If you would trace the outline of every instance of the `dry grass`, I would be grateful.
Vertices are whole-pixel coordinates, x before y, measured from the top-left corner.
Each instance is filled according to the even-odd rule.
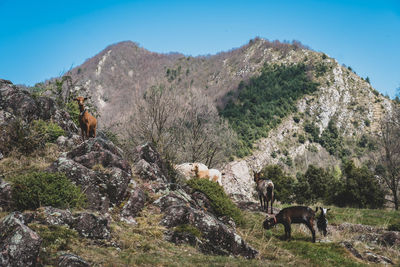
[[[17,152],[13,152],[6,158],[0,161],[0,177],[4,177],[6,180],[10,180],[17,175],[23,174],[34,171],[42,171],[49,167],[58,157],[60,153],[59,147],[55,144],[48,143],[43,149],[38,150],[34,153],[30,155],[24,155]]]

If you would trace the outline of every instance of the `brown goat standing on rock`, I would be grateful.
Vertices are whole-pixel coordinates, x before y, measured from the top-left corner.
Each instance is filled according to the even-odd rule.
[[[87,139],[90,137],[96,137],[96,130],[97,122],[96,118],[91,115],[85,108],[84,105],[84,101],[88,99],[83,97],[82,97],[78,97],[75,99],[78,103],[80,112],[79,117],[79,121],[83,140],[84,142],[85,138]]]
[[[259,171],[258,173],[254,173],[254,181],[256,184],[256,190],[258,193],[260,201],[261,209],[266,211],[268,214],[268,204],[270,200],[271,202],[271,214],[273,214],[273,210],[274,194],[274,185],[272,181],[270,180],[265,180],[260,178],[261,174]]]
[[[283,208],[275,217],[265,219],[263,226],[265,229],[269,229],[275,225],[280,223],[284,225],[285,231],[285,239],[291,239],[291,224],[294,223],[300,224],[303,223],[308,227],[312,234],[312,240],[315,244],[315,232],[314,227],[315,215],[315,211],[308,207],[304,206],[292,206],[294,207]]]

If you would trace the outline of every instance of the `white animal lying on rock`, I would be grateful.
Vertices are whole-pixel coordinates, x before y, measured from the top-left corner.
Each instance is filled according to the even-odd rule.
[[[175,169],[180,173],[188,180],[194,177],[205,179],[216,182],[220,185],[222,186],[222,176],[220,171],[216,169],[210,169],[205,165],[201,163],[182,163],[184,164],[175,165]]]

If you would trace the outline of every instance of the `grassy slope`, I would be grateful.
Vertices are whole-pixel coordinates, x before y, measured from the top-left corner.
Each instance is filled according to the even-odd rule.
[[[97,266],[244,266],[285,266],[289,265],[310,266],[362,266],[367,265],[349,254],[339,243],[349,237],[349,232],[343,235],[336,233],[327,237],[334,242],[318,242],[321,236],[317,234],[317,243],[311,243],[311,236],[308,230],[304,227],[296,225],[292,226],[292,241],[288,242],[283,240],[284,232],[283,227],[279,226],[267,231],[262,228],[264,214],[256,212],[245,212],[246,224],[237,228],[238,233],[255,248],[260,252],[258,259],[248,260],[241,257],[232,257],[205,255],[199,252],[193,247],[185,245],[177,246],[162,239],[164,228],[158,224],[162,217],[157,208],[150,206],[137,218],[138,225],[134,226],[123,223],[115,223],[111,225],[113,238],[111,242],[107,241],[101,244],[72,235],[68,242],[57,241],[47,242],[48,246],[47,250],[52,249],[52,253],[41,253],[49,258],[40,259],[45,263],[49,264],[55,261],[56,250],[61,250],[53,243],[68,243],[69,245],[63,249],[79,255]],[[330,220],[336,223],[343,223],[343,217],[347,221],[365,223],[369,221],[371,225],[380,226],[385,219],[379,220],[369,220],[368,217],[376,217],[377,211],[383,217],[387,218],[391,221],[400,220],[400,216],[398,212],[382,210],[356,210],[362,213],[349,209],[333,208]],[[398,265],[400,254],[393,249],[379,248],[373,252],[381,255],[385,255],[393,259]],[[121,249],[111,246],[112,242],[116,242]],[[358,244],[359,248],[364,244]]]

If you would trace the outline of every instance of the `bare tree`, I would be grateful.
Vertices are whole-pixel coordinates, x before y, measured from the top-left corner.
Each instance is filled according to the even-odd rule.
[[[398,210],[399,206],[399,194],[400,172],[400,110],[398,106],[395,106],[393,111],[384,118],[381,123],[381,134],[378,139],[378,142],[380,146],[378,161],[377,173],[381,176],[386,185],[391,192],[393,199],[388,200],[393,202],[396,210]]]
[[[209,103],[207,98],[199,92],[194,90],[179,90],[162,86],[159,86],[148,89],[142,98],[137,99],[132,116],[127,119],[126,124],[128,139],[134,146],[149,141],[155,144],[161,154],[168,159],[178,163],[185,162],[202,162],[210,167],[218,165],[225,161],[229,155],[234,143],[235,137],[232,130],[228,126],[218,115],[218,113],[213,103]]]

